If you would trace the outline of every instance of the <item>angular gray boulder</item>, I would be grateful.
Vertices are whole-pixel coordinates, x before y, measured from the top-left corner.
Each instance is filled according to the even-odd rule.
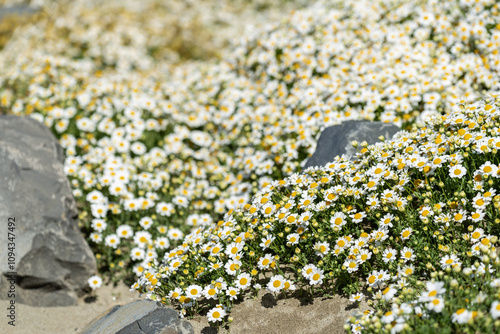
[[[402,129],[393,124],[369,121],[346,121],[341,124],[328,127],[322,132],[318,141],[316,150],[312,156],[306,162],[304,169],[311,167],[321,167],[334,160],[335,157],[344,155],[354,156],[358,151],[350,144],[355,140],[359,143],[366,141],[369,145],[374,144],[380,141],[378,138],[382,135],[388,140],[396,133]]]
[[[77,305],[78,297],[88,285],[87,279],[96,272],[95,258],[78,227],[76,204],[68,181],[63,171],[64,152],[51,132],[46,126],[30,118],[8,115],[0,115],[0,220],[2,228],[0,235],[0,298],[5,299],[9,288],[8,273],[13,271],[17,273],[17,283],[14,300],[19,303],[43,307]],[[15,252],[14,271],[6,260],[8,255],[7,242],[8,235],[7,223],[10,220],[15,219]]]
[[[98,334],[105,333],[128,334],[190,334],[194,333],[194,329],[188,321],[180,319],[178,312],[168,307],[163,306],[161,303],[148,300],[138,300],[122,306],[118,305],[114,307],[106,314],[93,320],[83,331],[82,334]]]

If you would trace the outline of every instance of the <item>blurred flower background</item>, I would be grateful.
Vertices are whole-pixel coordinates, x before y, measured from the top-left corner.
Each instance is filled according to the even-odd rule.
[[[207,313],[211,322],[223,324],[233,302],[262,287],[275,294],[301,289],[313,292],[350,294],[353,302],[369,297],[375,310],[352,320],[347,330],[397,332],[414,328],[445,328],[480,319],[464,332],[479,324],[484,332],[499,328],[497,251],[500,197],[496,192],[499,177],[498,140],[500,20],[498,1],[369,0],[348,1],[211,1],[68,1],[4,2],[9,9],[30,5],[34,12],[1,19],[0,112],[33,117],[51,129],[66,152],[64,167],[80,210],[79,225],[96,254],[99,276],[88,279],[94,289],[103,283],[124,281],[151,298],[179,306],[182,315],[212,307]],[[372,146],[354,142],[359,151],[356,164],[342,156],[326,166],[301,173],[306,160],[314,151],[322,129],[352,119],[394,123],[403,129],[395,138]],[[479,285],[488,287],[484,296],[477,293]]]

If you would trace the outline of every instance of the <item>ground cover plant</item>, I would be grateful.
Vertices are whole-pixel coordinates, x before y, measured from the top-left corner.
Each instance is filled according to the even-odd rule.
[[[183,254],[173,268],[181,266],[192,284],[201,284],[207,278],[233,270],[242,264],[232,263],[228,269],[216,268],[233,255],[209,257],[212,269],[183,253],[192,246],[192,233],[204,234],[222,222],[219,229],[235,240],[239,234],[231,229],[251,226],[255,217],[242,223],[232,210],[248,215],[241,207],[261,199],[262,190],[287,177],[297,178],[306,158],[313,152],[320,133],[327,126],[351,119],[370,119],[399,124],[412,136],[426,118],[452,111],[461,101],[472,102],[476,96],[500,90],[498,52],[500,45],[499,7],[495,1],[321,1],[296,11],[274,24],[240,36],[241,30],[228,28],[226,33],[203,35],[197,49],[171,39],[174,27],[185,27],[187,41],[201,20],[203,27],[212,25],[209,13],[219,10],[220,2],[185,7],[187,2],[170,2],[175,7],[165,8],[156,1],[126,4],[110,2],[104,7],[75,2],[53,9],[54,16],[16,32],[0,53],[0,111],[34,117],[51,128],[66,151],[65,170],[73,186],[80,209],[80,225],[96,254],[100,275],[115,281],[124,280],[132,284],[136,277],[142,277],[137,285],[152,298],[179,297],[188,310],[186,285],[169,286],[171,272],[163,267]],[[332,239],[316,240],[311,230],[288,239],[273,234],[257,222],[271,236],[263,242],[260,231],[249,232],[258,242],[250,250],[268,261],[259,267],[286,265],[297,269],[301,262],[286,263],[279,254],[308,235],[308,241],[293,260],[330,254],[335,248]],[[323,280],[336,278],[338,292],[353,293],[360,288],[342,268],[345,259],[337,253],[334,277],[315,264]],[[346,221],[363,219],[364,207],[347,202],[337,212]],[[327,194],[344,201],[371,191],[360,187],[359,181],[350,181],[354,192]],[[311,192],[310,198],[282,199],[281,209],[318,200],[322,194]],[[390,186],[401,192],[409,186],[388,179],[375,186]],[[415,206],[419,195],[405,194],[401,206]],[[215,52],[203,51],[211,45],[224,46],[233,38],[234,47]],[[427,193],[441,190],[430,182],[415,190]],[[433,173],[436,166],[422,160],[422,174]],[[299,287],[286,276],[274,278],[290,288]],[[243,286],[232,286],[227,299],[236,298]],[[379,208],[393,210],[394,202],[383,203],[378,194]],[[408,260],[405,264],[415,263],[412,270],[423,271],[420,261]],[[220,60],[177,62],[181,59],[215,58]],[[210,291],[221,295],[224,284],[210,283],[218,286]],[[179,21],[177,12],[187,10],[185,21]],[[396,152],[386,149],[383,164]],[[407,245],[417,258],[423,250]],[[368,329],[371,318],[358,320]],[[313,170],[304,180],[320,177]],[[324,225],[325,212],[315,221]],[[236,251],[250,254],[246,245]],[[255,253],[270,244],[266,254]],[[93,277],[91,283],[95,288],[101,281]],[[258,16],[252,21],[260,22],[268,16]],[[191,296],[196,310],[201,303]],[[264,214],[255,206],[253,215]],[[306,221],[307,215],[293,217]]]
[[[117,280],[140,274],[150,259],[162,258],[165,251],[181,242],[184,235],[197,225],[218,221],[226,211],[244,203],[268,182],[299,171],[304,160],[314,151],[317,138],[324,127],[349,119],[374,119],[396,123],[404,127],[456,104],[461,96],[468,99],[486,89],[498,89],[498,64],[495,54],[498,46],[497,6],[488,2],[473,5],[456,2],[382,2],[359,3],[322,2],[293,14],[285,21],[245,39],[223,61],[172,66],[167,61],[173,51],[168,49],[161,53],[155,35],[150,36],[151,24],[162,17],[142,15],[141,19],[150,18],[145,25],[125,19],[121,24],[112,25],[109,17],[76,4],[74,12],[87,16],[82,27],[69,24],[78,21],[62,15],[50,29],[48,21],[29,31],[24,31],[3,49],[2,102],[3,110],[31,115],[48,125],[60,139],[67,155],[66,168],[80,205],[82,229],[91,241],[98,258],[100,272]],[[88,25],[94,27],[93,35],[83,28]],[[112,38],[114,47],[103,47]],[[48,31],[40,37],[39,31]]]
[[[220,141],[222,117],[207,113],[208,102],[218,93],[211,81],[222,68],[204,64],[185,64],[180,68],[173,64],[183,56],[169,37],[173,30],[178,30],[178,12],[186,10],[185,34],[195,33],[198,28],[196,17],[213,14],[205,25],[215,26],[209,22],[220,16],[229,15],[220,24],[229,26],[213,38],[203,37],[206,44],[216,48],[229,42],[227,36],[239,34],[244,28],[230,25],[236,19],[235,12],[242,13],[259,4],[244,1],[228,3],[218,1],[192,7],[193,11],[187,11],[185,2],[169,2],[167,9],[152,10],[161,5],[155,1],[132,5],[120,1],[108,2],[104,7],[83,2],[72,2],[61,7],[50,7],[44,20],[16,33],[0,54],[2,73],[0,112],[30,115],[48,125],[60,140],[66,154],[66,170],[81,210],[80,224],[96,255],[100,273],[116,281],[128,278],[130,284],[152,257],[161,256],[170,244],[175,244],[190,227],[213,221],[207,213],[220,213],[244,200],[251,185],[242,181],[242,174],[231,172],[237,168],[225,164],[231,157],[232,145]],[[253,11],[251,16],[245,15],[247,21],[255,23],[262,21],[262,15],[269,19],[278,13],[268,2],[260,1],[266,15]],[[233,80],[225,70],[215,86]],[[150,242],[149,252],[141,238]]]
[[[500,313],[498,244],[500,197],[497,193],[500,175],[498,152],[500,145],[499,127],[500,99],[493,97],[473,103],[460,105],[445,115],[431,118],[421,127],[397,133],[394,138],[369,146],[364,143],[352,143],[361,149],[352,162],[341,156],[323,168],[311,167],[303,174],[296,173],[284,179],[273,181],[256,194],[249,203],[227,213],[224,219],[188,234],[181,245],[168,252],[163,263],[148,270],[134,287],[152,299],[173,302],[181,307],[183,313],[196,312],[211,305],[207,315],[211,322],[223,322],[233,303],[247,293],[264,288],[276,294],[287,293],[297,288],[326,295],[337,293],[350,294],[353,302],[360,301],[367,294],[376,313],[369,312],[360,319],[352,319],[352,332],[387,330],[393,332],[416,329],[423,332],[439,329],[448,332],[499,331]]]

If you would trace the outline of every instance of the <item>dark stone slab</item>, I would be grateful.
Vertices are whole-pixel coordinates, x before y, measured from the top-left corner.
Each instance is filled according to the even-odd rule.
[[[160,303],[149,300],[138,300],[122,306],[115,307],[108,313],[95,319],[84,329],[82,334],[96,334],[105,333],[128,334],[190,334],[194,333],[192,325],[187,321],[179,318],[179,314],[171,308],[164,306]]]
[[[358,151],[350,144],[355,140],[359,143],[366,141],[369,145],[374,144],[380,141],[378,138],[382,135],[388,140],[401,129],[393,124],[380,122],[364,121],[346,121],[341,124],[332,126],[327,128],[321,133],[316,150],[313,155],[309,158],[304,167],[306,169],[313,166],[317,167],[321,167],[334,160],[335,157],[344,155],[354,156]]]
[[[0,261],[0,298],[7,298],[7,272],[17,271],[16,301],[23,304],[43,307],[76,305],[79,297],[88,286],[87,279],[96,272],[96,265],[94,256],[78,228],[76,204],[71,191],[70,185],[63,171],[64,152],[51,132],[45,125],[30,118],[10,115],[0,115],[0,221],[6,223],[9,219],[15,218],[15,267],[13,271],[6,261]],[[7,235],[6,230],[0,236],[0,245],[7,245]],[[7,247],[0,247],[0,258],[7,259]]]

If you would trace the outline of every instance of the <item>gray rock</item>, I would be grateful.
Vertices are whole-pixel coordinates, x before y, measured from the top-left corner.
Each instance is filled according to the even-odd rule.
[[[19,5],[0,7],[0,21],[1,21],[3,17],[15,15],[31,15],[36,13],[40,11],[42,9],[38,7],[34,7],[20,4],[21,5]]]
[[[83,330],[82,334],[99,334],[103,333],[130,334],[193,334],[194,330],[191,324],[187,321],[179,318],[179,314],[171,308],[163,306],[161,303],[148,300],[138,300],[122,306],[115,306],[106,314],[95,319]]]
[[[370,145],[381,141],[377,138],[382,135],[388,140],[396,133],[402,129],[393,124],[380,122],[364,121],[346,121],[341,124],[332,126],[327,128],[322,132],[318,141],[316,150],[312,156],[306,162],[304,169],[314,166],[321,167],[334,160],[335,157],[345,155],[353,156],[358,152],[351,144],[355,139],[359,143],[365,141]]]
[[[95,273],[96,265],[94,256],[78,228],[76,204],[71,191],[70,185],[63,171],[64,153],[56,139],[47,127],[31,118],[0,114],[0,220],[3,229],[0,233],[0,273],[0,298],[7,298],[7,289],[11,285],[7,283],[7,272],[17,271],[16,302],[36,306],[64,306],[77,304],[77,298],[88,286],[87,279]],[[7,221],[15,217],[15,255],[14,268],[10,268],[7,260]]]

